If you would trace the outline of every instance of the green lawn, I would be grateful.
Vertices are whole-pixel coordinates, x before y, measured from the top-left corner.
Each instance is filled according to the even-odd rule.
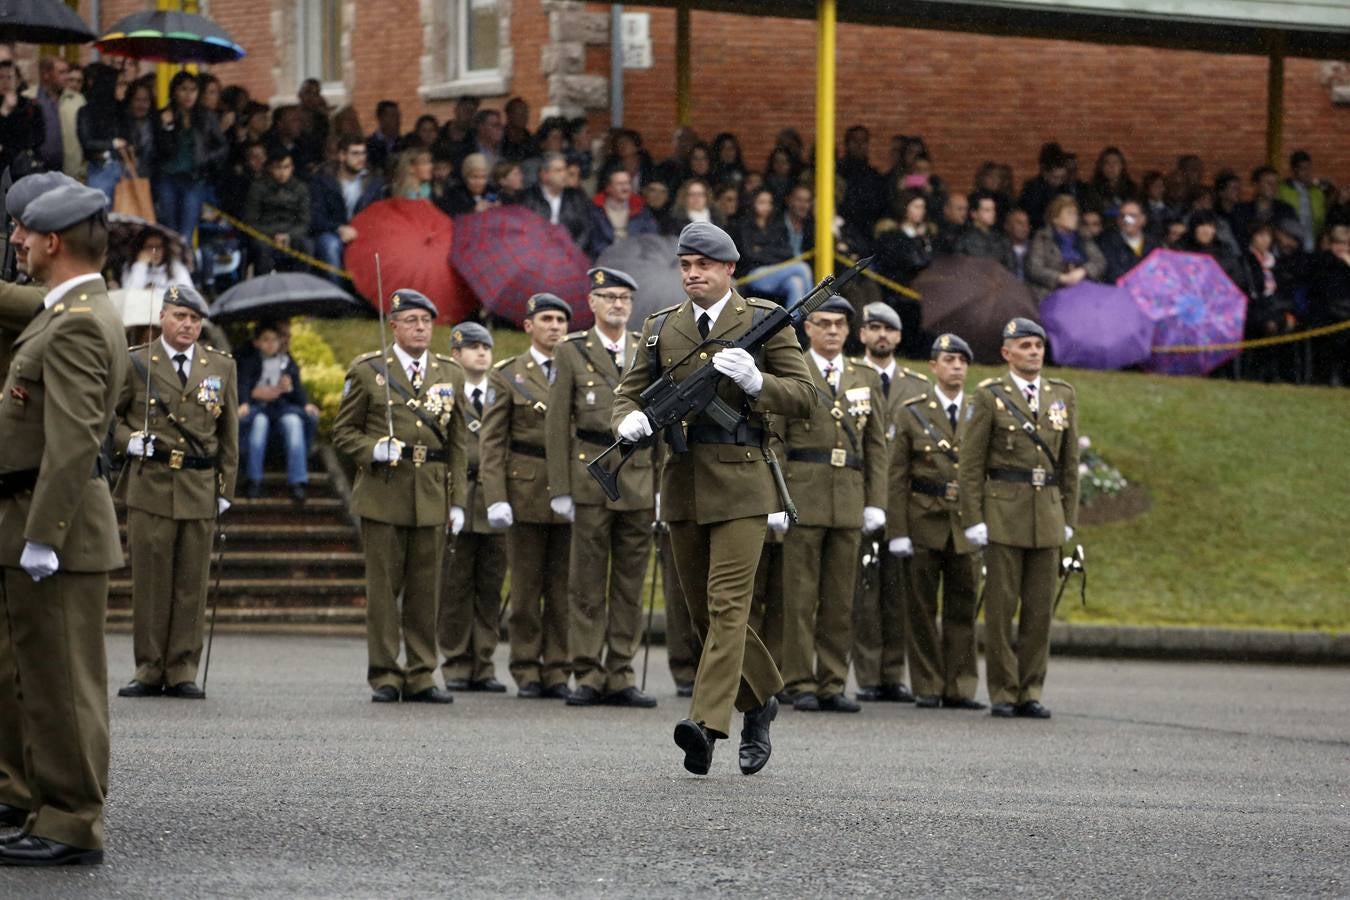
[[[1081,432],[1090,436],[1097,451],[1150,494],[1152,509],[1132,520],[1082,528],[1076,539],[1086,546],[1089,576],[1088,609],[1078,607],[1075,587],[1066,596],[1059,615],[1069,621],[1350,630],[1350,555],[1344,542],[1350,535],[1350,392],[1335,389],[1257,385],[1216,380],[1059,370],[1078,390]],[[378,345],[377,322],[316,322],[343,363]],[[497,359],[525,350],[526,340],[520,331],[495,331]],[[449,329],[437,329],[436,348],[448,348]],[[995,370],[976,367],[969,380],[973,385]]]

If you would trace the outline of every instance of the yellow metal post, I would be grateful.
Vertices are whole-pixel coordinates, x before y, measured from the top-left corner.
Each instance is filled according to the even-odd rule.
[[[1285,38],[1282,32],[1273,32],[1270,36],[1268,56],[1267,92],[1266,151],[1267,163],[1278,170],[1283,168],[1284,80]]]
[[[690,9],[688,0],[680,0],[676,9],[676,102],[677,122],[678,126],[688,126],[691,121],[691,38]]]
[[[834,271],[834,244],[832,230],[835,206],[834,190],[835,180],[836,0],[817,0],[816,134],[815,147],[815,272],[817,281]]]

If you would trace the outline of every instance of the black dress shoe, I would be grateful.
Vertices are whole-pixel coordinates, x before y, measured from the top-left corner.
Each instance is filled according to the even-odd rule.
[[[687,698],[692,697],[694,686],[692,682],[685,683],[681,682],[676,684],[677,693],[677,697]]]
[[[163,695],[163,687],[159,685],[148,685],[134,680],[118,690],[117,696],[127,698],[158,697]]]
[[[770,697],[767,702],[745,713],[739,750],[739,766],[743,774],[752,775],[763,769],[771,756],[770,725],[779,712],[779,703],[776,697]]]
[[[543,695],[543,690],[540,682],[530,682],[518,687],[517,696],[522,699],[540,699]]]
[[[902,683],[896,684],[883,685],[881,689],[882,699],[888,702],[909,703],[915,701],[915,697],[909,687]]]
[[[15,843],[22,839],[26,836],[23,831],[15,830],[0,836],[0,846],[3,846]]]
[[[457,678],[455,679],[445,679],[445,689],[448,691],[466,691],[473,690],[469,679]]]
[[[1051,711],[1035,700],[1029,700],[1017,705],[1016,710],[1016,716],[1039,719],[1047,719],[1051,718]]]
[[[571,694],[571,690],[566,683],[559,683],[543,689],[542,697],[550,699],[560,699],[565,701]]]
[[[29,814],[26,810],[6,804],[0,803],[0,826],[16,828],[22,828],[26,821]]]
[[[375,703],[395,703],[399,702],[400,693],[398,689],[390,685],[384,685],[373,689],[371,700]]]
[[[0,846],[0,865],[31,866],[90,865],[102,864],[104,857],[104,851],[81,849],[45,838],[27,835],[14,842]]]
[[[881,689],[877,687],[860,687],[855,695],[857,700],[865,702],[877,702],[883,700]]]
[[[205,693],[195,682],[187,681],[166,688],[164,691],[165,696],[183,699],[188,699],[201,700],[207,698]]]
[[[706,775],[710,768],[716,739],[700,724],[685,718],[677,724],[674,731],[674,741],[685,753],[684,766],[688,772],[698,775]]]
[[[653,708],[657,706],[657,699],[634,686],[630,686],[620,691],[605,696],[605,702],[611,705],[636,708]]]
[[[506,686],[494,677],[471,682],[468,689],[477,692],[502,693],[506,692]]]
[[[861,704],[841,693],[825,697],[819,697],[818,702],[820,711],[850,713],[861,712]]]
[[[434,685],[404,698],[404,702],[442,704],[448,704],[453,703],[454,699],[450,693]]]
[[[940,707],[944,701],[937,695],[918,695],[915,701],[916,708],[932,709]]]
[[[580,685],[571,692],[565,701],[566,705],[582,707],[600,705],[601,697],[598,690],[588,685]]]
[[[995,703],[990,708],[990,714],[992,717],[1007,718],[1011,718],[1016,715],[1016,711],[1012,703]]]
[[[943,707],[948,709],[971,710],[982,710],[986,708],[985,704],[970,698],[943,697],[942,702]]]
[[[819,711],[821,707],[819,700],[816,694],[811,692],[806,692],[798,694],[792,698],[792,705],[794,710],[799,711]]]

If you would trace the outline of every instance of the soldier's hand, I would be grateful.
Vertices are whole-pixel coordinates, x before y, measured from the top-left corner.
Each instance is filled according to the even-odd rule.
[[[554,514],[564,519],[570,523],[575,521],[575,508],[574,503],[570,495],[562,495],[564,496],[555,497],[550,500],[550,507]]]
[[[57,572],[59,568],[59,560],[55,549],[48,545],[27,540],[21,554],[20,567],[36,582]]]
[[[449,514],[449,528],[452,535],[457,536],[463,529],[465,522],[465,512],[463,508],[458,506],[451,506]]]
[[[891,554],[900,558],[904,558],[913,556],[913,546],[911,538],[905,537],[892,538],[888,545],[888,549]]]
[[[217,497],[218,515],[223,515],[232,505],[230,501],[223,497]]]
[[[865,506],[863,516],[863,531],[866,533],[874,532],[884,527],[886,523],[886,515],[884,510],[880,508],[871,506]]]
[[[769,514],[767,518],[768,527],[776,533],[781,534],[785,533],[789,528],[791,523],[787,512],[782,511]]]
[[[489,526],[494,529],[507,528],[511,526],[514,521],[512,508],[508,502],[500,501],[487,506],[487,518]]]
[[[763,385],[763,377],[756,366],[752,355],[742,348],[732,347],[721,351],[713,357],[712,362],[714,369],[732,380],[747,394],[758,395]]]
[[[377,463],[387,463],[402,456],[403,442],[394,438],[386,437],[379,440],[376,444],[373,451],[373,461]]]
[[[651,422],[643,411],[632,411],[619,424],[617,432],[620,439],[627,442],[635,443],[644,439],[652,434]]]
[[[137,431],[130,438],[127,447],[126,453],[129,458],[150,458],[153,454],[154,435],[147,436]]]
[[[989,542],[987,525],[982,522],[968,528],[964,530],[965,537],[973,544],[978,547],[985,547]]]
[[[1064,542],[1067,543],[1072,540],[1074,533],[1075,533],[1073,528],[1066,525],[1065,528],[1065,533]]]

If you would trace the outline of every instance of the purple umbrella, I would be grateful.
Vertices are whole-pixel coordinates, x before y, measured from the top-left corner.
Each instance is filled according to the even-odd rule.
[[[1085,281],[1075,286],[1056,290],[1042,301],[1039,312],[1042,326],[1046,329],[1055,364],[1092,369],[1119,369],[1144,363],[1150,355],[1155,324],[1134,301],[1128,291],[1118,286]]]
[[[1150,371],[1171,374],[1207,374],[1238,355],[1237,349],[1202,352],[1158,352],[1159,348],[1205,346],[1238,342],[1243,336],[1247,299],[1211,256],[1158,249],[1118,281],[1155,324],[1153,342],[1155,350],[1144,367]]]

